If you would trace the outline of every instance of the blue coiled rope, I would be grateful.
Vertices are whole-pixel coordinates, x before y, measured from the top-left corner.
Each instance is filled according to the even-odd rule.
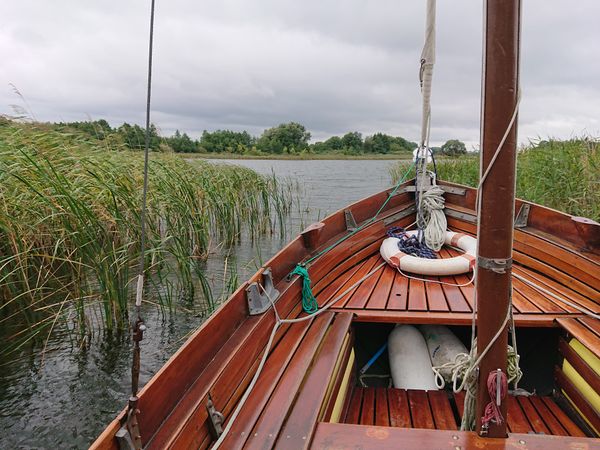
[[[393,237],[399,239],[398,246],[401,251],[406,254],[429,259],[437,259],[437,254],[427,246],[424,242],[420,242],[415,235],[411,236],[408,236],[403,228],[395,226],[388,229],[387,233],[388,237]]]

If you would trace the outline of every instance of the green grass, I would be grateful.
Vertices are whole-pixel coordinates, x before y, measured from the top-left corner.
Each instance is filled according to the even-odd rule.
[[[562,211],[572,215],[584,216],[596,220],[600,220],[600,144],[597,139],[579,138],[565,141],[547,140],[532,143],[519,151],[517,162],[517,197]],[[475,187],[479,179],[479,156],[466,156],[461,158],[441,160],[437,162],[438,178]],[[408,168],[404,162],[392,168],[391,175],[394,182]]]
[[[31,341],[46,340],[61,320],[84,335],[94,329],[110,331],[125,329],[128,325],[128,311],[134,289],[139,257],[141,190],[143,178],[143,153],[116,150],[81,134],[62,132],[49,125],[18,123],[0,118],[0,329],[9,343],[3,350],[15,350]],[[149,159],[148,236],[145,256],[148,274],[145,290],[147,299],[170,309],[180,301],[191,302],[200,298],[205,302],[207,314],[216,306],[203,272],[204,262],[211,247],[234,244],[243,232],[253,237],[273,230],[287,213],[291,200],[291,191],[274,177],[263,177],[247,168],[196,161],[191,164],[174,155],[153,153]]]

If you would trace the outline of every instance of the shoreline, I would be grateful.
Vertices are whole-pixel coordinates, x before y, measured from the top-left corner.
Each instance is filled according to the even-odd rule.
[[[412,155],[404,154],[381,154],[359,155],[329,154],[316,154],[284,155],[280,154],[264,155],[244,155],[228,153],[175,153],[185,159],[203,159],[226,160],[402,160],[404,161],[412,159]]]

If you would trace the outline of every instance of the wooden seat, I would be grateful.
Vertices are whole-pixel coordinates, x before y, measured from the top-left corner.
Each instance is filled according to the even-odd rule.
[[[343,422],[349,424],[445,430],[459,430],[463,410],[464,394],[460,393],[449,398],[447,391],[426,391],[365,387],[355,387]],[[511,433],[540,433],[563,436],[586,436],[579,428],[559,407],[551,397],[523,396],[516,397],[508,396],[508,428]]]

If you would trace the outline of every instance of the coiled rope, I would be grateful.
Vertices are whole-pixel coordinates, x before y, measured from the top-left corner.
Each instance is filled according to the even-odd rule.
[[[424,227],[424,234],[425,244],[431,249],[436,252],[440,250],[444,244],[446,234],[447,222],[445,215],[443,211],[445,206],[444,192],[441,187],[435,185],[420,194],[420,204],[422,223],[421,225]]]
[[[419,241],[416,235],[408,236],[404,228],[397,226],[389,228],[386,233],[388,237],[392,237],[398,239],[398,248],[405,254],[428,259],[437,259],[437,254],[424,243]]]
[[[297,265],[293,271],[291,275],[298,275],[302,277],[302,305],[303,309],[306,313],[311,314],[318,310],[318,304],[316,299],[312,291],[311,286],[311,280],[307,270],[303,265]]]

